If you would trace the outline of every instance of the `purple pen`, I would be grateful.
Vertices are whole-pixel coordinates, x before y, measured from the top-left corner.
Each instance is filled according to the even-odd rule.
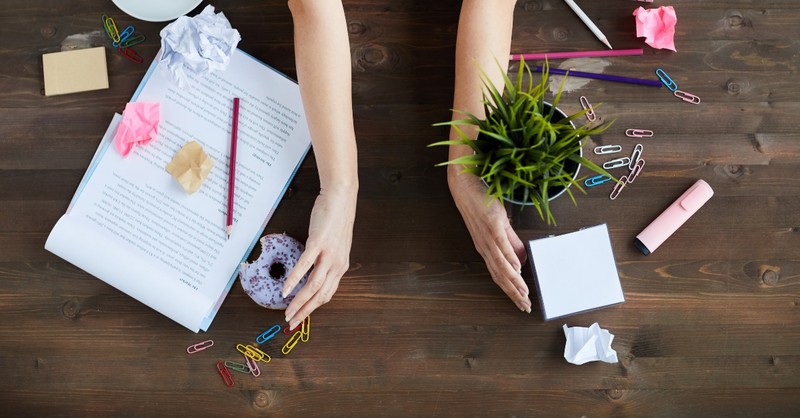
[[[596,79],[624,83],[642,85],[656,87],[661,87],[662,85],[661,81],[635,78],[611,75],[568,70],[553,68],[549,68],[549,74],[566,75],[577,77]],[[539,66],[532,66],[531,71],[542,72],[543,68]]]

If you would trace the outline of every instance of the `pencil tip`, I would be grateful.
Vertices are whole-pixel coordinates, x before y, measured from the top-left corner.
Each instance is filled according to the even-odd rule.
[[[613,48],[610,43],[607,39],[603,39],[601,40],[609,49],[613,49]]]
[[[233,226],[229,225],[227,226],[226,227],[226,234],[228,239],[230,239],[232,227]]]

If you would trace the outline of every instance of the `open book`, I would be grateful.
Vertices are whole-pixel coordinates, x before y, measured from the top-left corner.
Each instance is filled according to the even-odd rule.
[[[159,138],[147,145],[138,147],[124,159],[111,143],[121,116],[114,117],[67,210],[52,230],[45,245],[46,249],[131,296],[193,331],[207,330],[237,276],[238,267],[253,248],[311,145],[298,85],[280,73],[237,49],[226,72],[215,72],[198,78],[189,89],[183,90],[171,82],[157,55],[130,101],[160,102]],[[190,140],[198,141],[214,162],[211,173],[197,192],[189,195],[164,168],[179,149]],[[238,135],[234,221],[230,240],[226,236],[227,186],[233,97],[241,98]]]

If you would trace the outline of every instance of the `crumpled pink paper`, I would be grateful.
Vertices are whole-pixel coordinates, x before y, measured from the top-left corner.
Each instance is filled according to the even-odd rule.
[[[637,37],[645,37],[645,43],[656,49],[668,49],[676,51],[674,43],[675,26],[677,19],[675,11],[672,6],[662,6],[656,9],[644,9],[642,6],[633,12],[636,22],[636,33]]]
[[[127,157],[136,145],[146,145],[157,137],[159,120],[159,103],[143,102],[131,102],[126,105],[124,112],[115,136],[114,141],[116,147],[123,157]]]

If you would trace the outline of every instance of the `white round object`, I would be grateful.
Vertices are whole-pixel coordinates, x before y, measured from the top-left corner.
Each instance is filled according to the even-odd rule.
[[[145,21],[156,22],[170,21],[184,15],[192,10],[200,4],[203,0],[112,0],[115,5],[121,10],[132,17]]]

